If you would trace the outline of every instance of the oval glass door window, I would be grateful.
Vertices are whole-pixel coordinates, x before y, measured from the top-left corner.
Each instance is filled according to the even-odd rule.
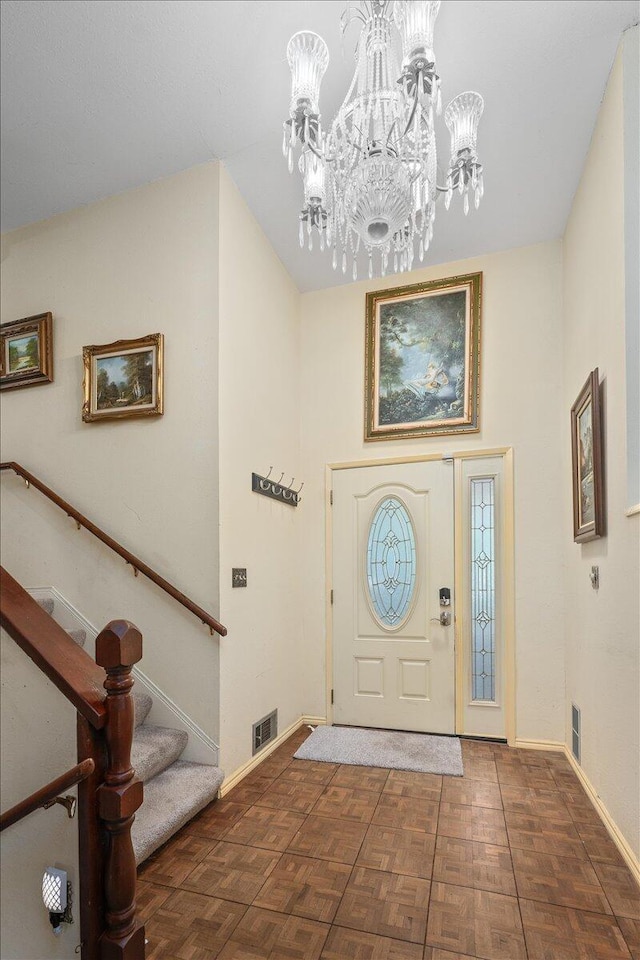
[[[372,610],[379,624],[385,629],[398,629],[409,615],[416,582],[416,546],[412,521],[404,504],[396,497],[388,496],[379,504],[371,521],[368,538],[366,565],[367,584]]]

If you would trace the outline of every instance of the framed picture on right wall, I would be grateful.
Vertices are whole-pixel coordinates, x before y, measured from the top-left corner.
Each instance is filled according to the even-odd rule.
[[[578,543],[586,542],[603,536],[605,532],[604,489],[604,472],[602,438],[602,426],[598,367],[591,372],[571,409],[573,506],[574,541]]]

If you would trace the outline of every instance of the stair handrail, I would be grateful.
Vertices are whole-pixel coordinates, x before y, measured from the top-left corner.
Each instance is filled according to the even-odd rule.
[[[92,758],[88,758],[67,771],[0,815],[0,832],[11,826],[37,810],[45,807],[62,792],[88,778],[95,771],[95,764]]]
[[[0,624],[77,710],[77,760],[85,775],[78,782],[78,829],[80,877],[81,960],[145,960],[144,926],[136,919],[136,866],[130,830],[143,798],[143,786],[130,763],[134,721],[132,668],[142,657],[142,637],[136,626],[125,620],[112,620],[96,637],[95,663],[4,568],[0,567]],[[41,791],[16,806],[25,806]]]
[[[83,527],[132,566],[135,574],[141,573],[187,609],[210,628],[211,634],[217,633],[221,636],[227,636],[227,628],[144,562],[138,558],[81,513],[18,463],[13,461],[0,463],[0,471],[11,470],[23,478],[28,486],[32,485],[61,509],[78,524]]]

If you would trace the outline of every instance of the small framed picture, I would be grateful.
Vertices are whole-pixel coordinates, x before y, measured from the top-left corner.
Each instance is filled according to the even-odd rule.
[[[602,441],[602,429],[598,367],[589,376],[571,409],[574,541],[580,544],[603,536],[605,532],[604,487],[604,471]]]
[[[142,338],[116,341],[112,344],[83,346],[84,376],[84,399],[82,417],[85,422],[143,416],[155,416],[163,414],[163,334],[154,334]]]
[[[53,382],[52,313],[46,312],[0,326],[1,353],[0,362],[0,389],[4,390],[13,389]]]
[[[477,273],[368,293],[366,300],[365,404],[365,441],[401,439],[473,432],[479,431],[480,337],[482,274]]]

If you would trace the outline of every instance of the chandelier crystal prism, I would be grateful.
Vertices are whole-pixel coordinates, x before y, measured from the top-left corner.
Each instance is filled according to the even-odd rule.
[[[369,274],[411,270],[416,254],[422,262],[433,236],[437,196],[444,193],[447,210],[457,192],[467,215],[472,195],[476,210],[483,195],[482,167],[477,154],[478,122],[485,106],[479,93],[463,92],[448,104],[444,117],[451,136],[450,162],[443,186],[437,183],[437,156],[434,117],[441,113],[440,77],[437,72],[433,36],[441,0],[362,0],[348,3],[342,18],[342,32],[356,18],[362,24],[356,50],[356,69],[346,97],[326,134],[322,127],[319,104],[321,82],[330,60],[327,45],[317,34],[306,30],[295,33],[286,50],[292,78],[289,118],[284,123],[283,152],[292,172],[295,152],[300,147],[298,166],[304,184],[304,204],[299,217],[299,243],[313,249],[314,237],[332,252],[333,267],[346,271],[350,259],[355,280],[360,249],[367,253]]]

